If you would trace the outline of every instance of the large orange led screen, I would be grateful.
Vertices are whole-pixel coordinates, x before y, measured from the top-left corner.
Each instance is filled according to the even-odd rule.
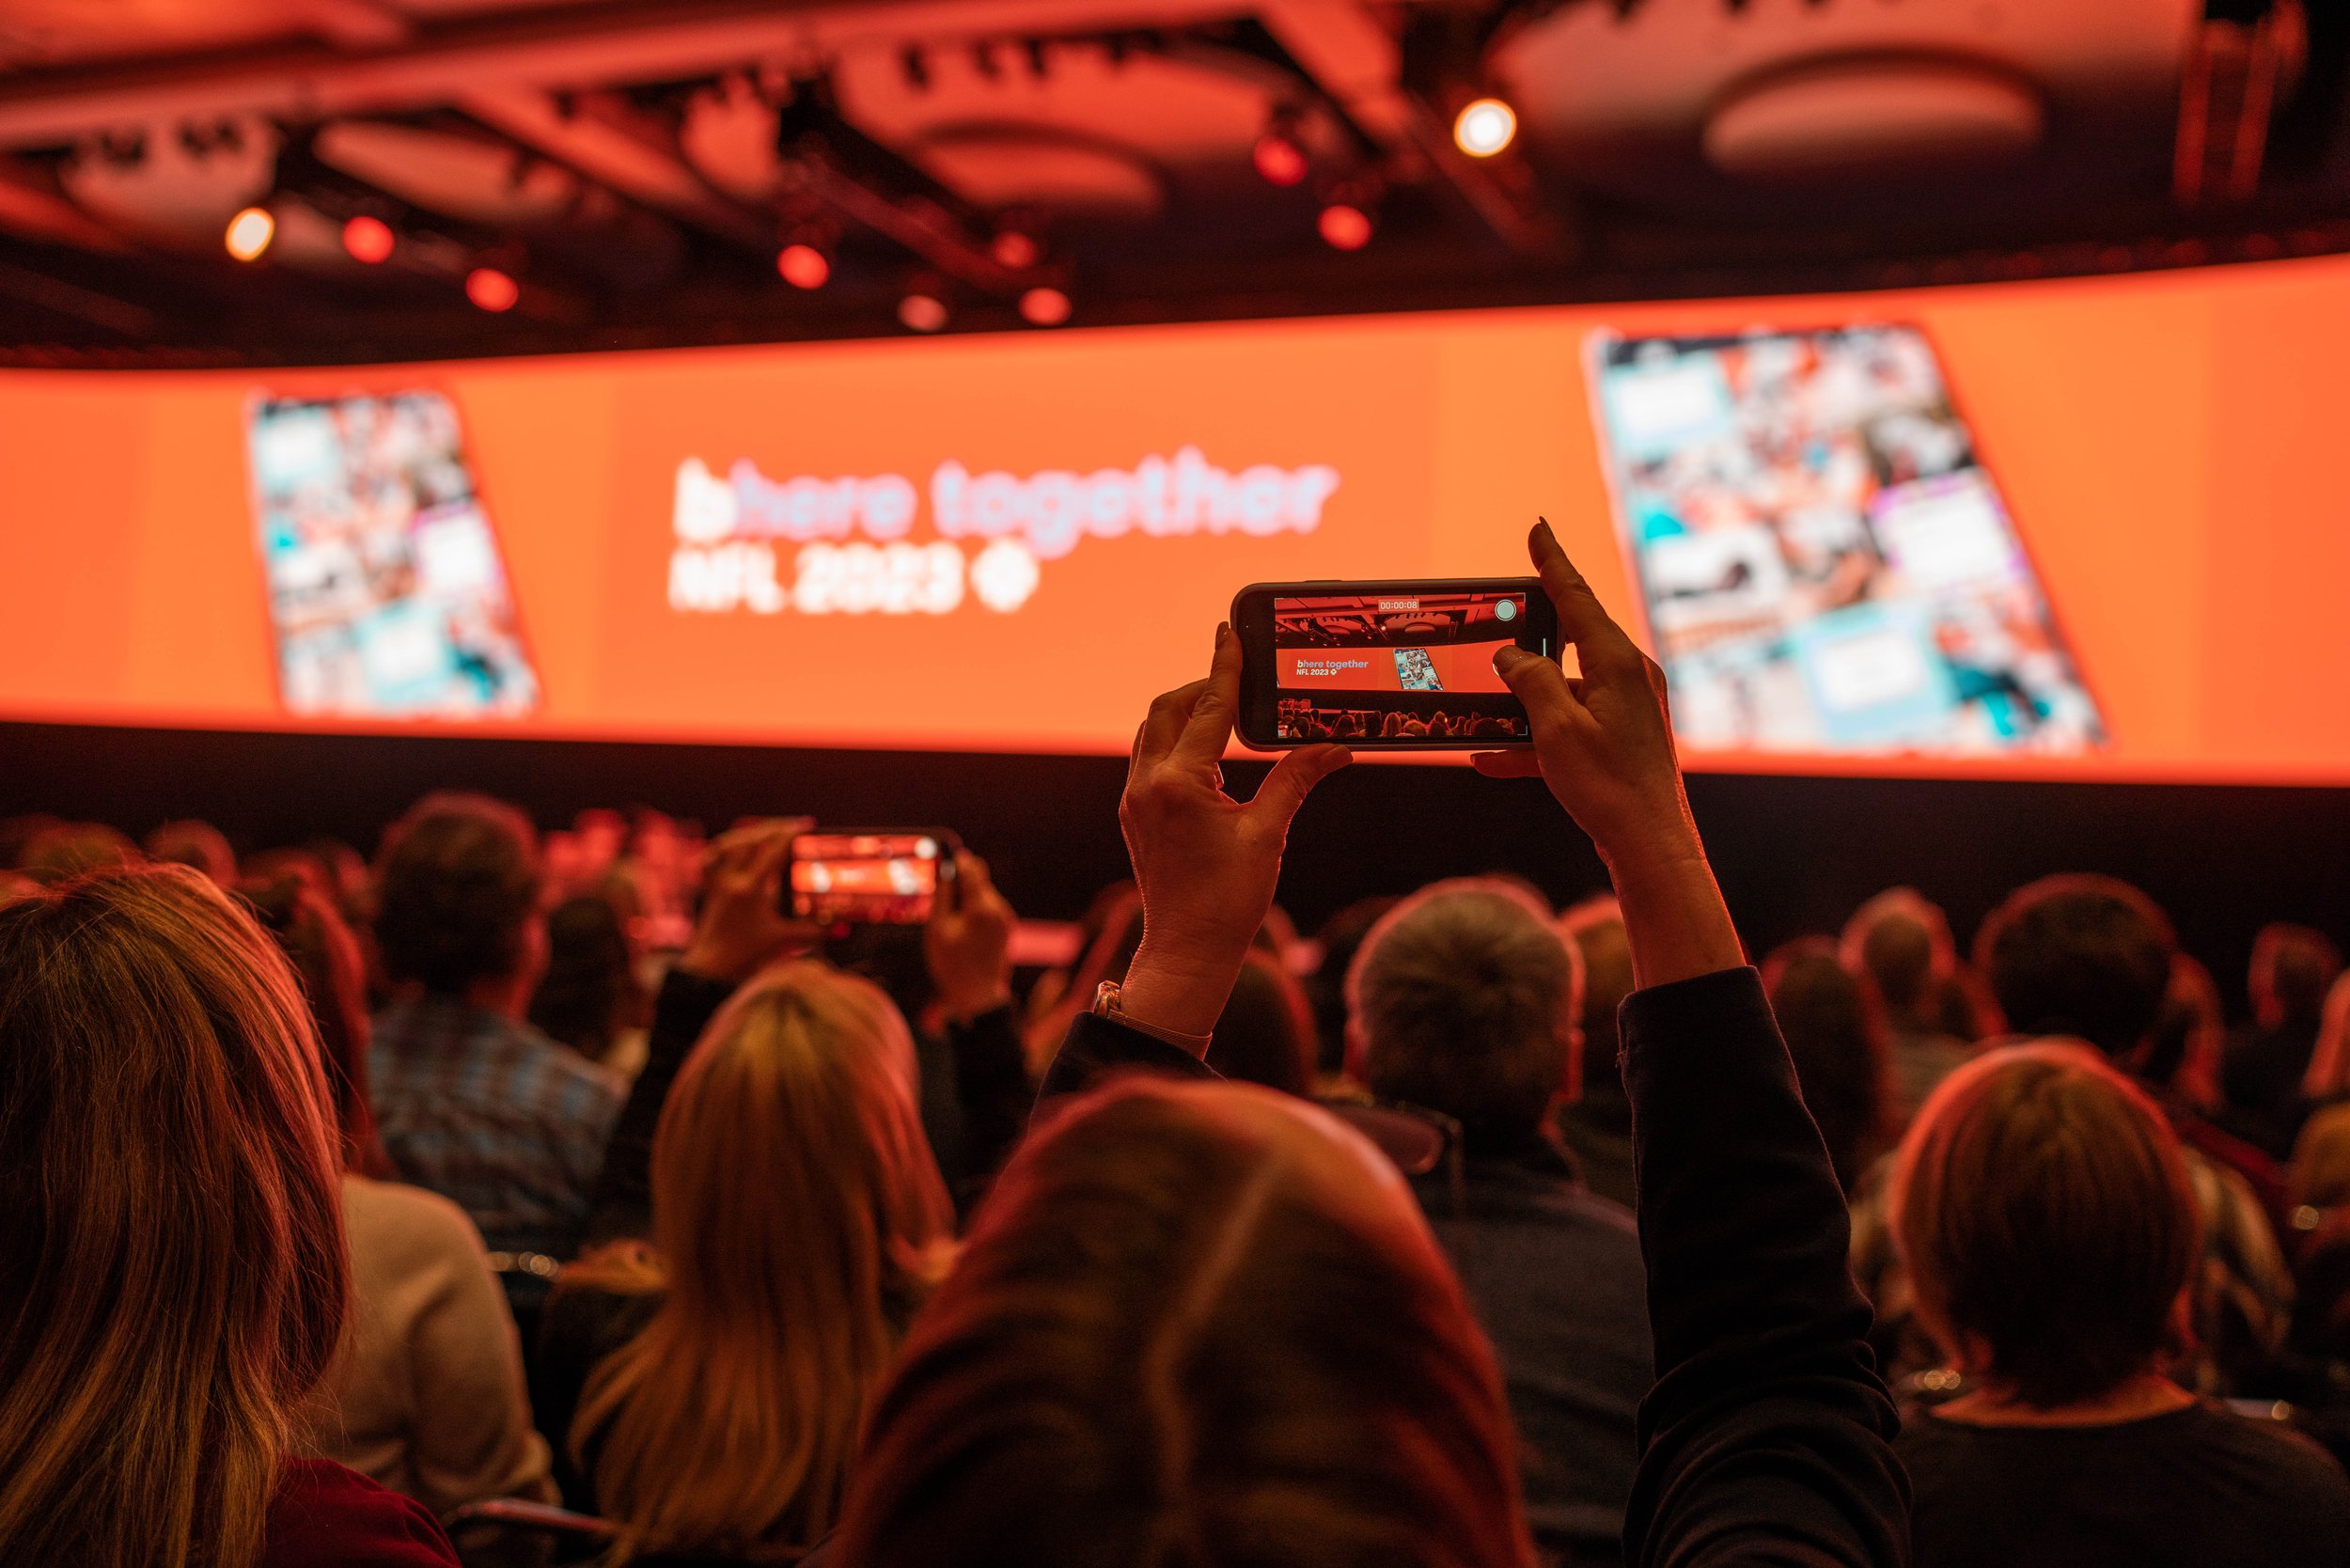
[[[2350,261],[2318,259],[2147,276],[1844,296],[1499,311],[267,372],[0,372],[0,718],[92,723],[1031,751],[1122,751],[1149,695],[1198,673],[1233,590],[1255,580],[1509,573],[1533,515],[1547,513],[1605,599],[1673,664],[1686,761],[1700,769],[2350,783]]]

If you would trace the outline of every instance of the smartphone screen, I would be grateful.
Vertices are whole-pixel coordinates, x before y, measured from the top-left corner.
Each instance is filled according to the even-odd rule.
[[[346,716],[457,717],[525,714],[539,706],[540,682],[521,635],[513,593],[498,541],[469,470],[455,406],[440,392],[409,392],[318,400],[258,399],[249,405],[248,441],[254,501],[283,702],[295,713]]]
[[[1675,730],[1684,742],[1708,748],[1805,752],[2082,753],[2105,743],[2106,723],[2060,632],[2057,615],[1925,335],[1913,325],[1868,324],[1825,330],[1700,337],[1594,336],[1589,353],[1618,530],[1640,589],[1654,651],[1669,676]]]
[[[792,915],[824,924],[915,924],[929,921],[943,886],[953,878],[953,839],[943,832],[913,830],[803,833],[792,841],[789,883]]]
[[[1245,590],[1234,604],[1234,623],[1244,638],[1245,684],[1241,738],[1249,745],[1276,747],[1332,741],[1370,748],[1424,748],[1519,745],[1531,738],[1525,712],[1492,666],[1497,650],[1512,644],[1555,656],[1558,644],[1551,606],[1532,578],[1475,582],[1409,582],[1261,585]]]

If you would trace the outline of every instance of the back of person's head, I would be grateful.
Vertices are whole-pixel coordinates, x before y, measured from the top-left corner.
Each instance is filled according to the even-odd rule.
[[[1845,967],[1833,942],[1823,936],[1791,942],[1773,952],[1762,964],[1763,982],[1796,1073],[1800,1090],[1826,1146],[1836,1176],[1848,1193],[1889,1142],[1889,1053],[1883,1021],[1867,985]]]
[[[2204,1114],[2218,1110],[2221,1100],[2220,1074],[2226,1027],[2217,988],[2205,965],[2182,951],[2173,955],[2170,980],[2161,1011],[2138,1073],[2154,1089]]]
[[[1349,975],[1351,1058],[1355,1074],[1374,1095],[1443,1112],[1469,1127],[1520,1133],[1540,1127],[1555,1102],[1574,1092],[1580,979],[1575,949],[1560,935],[1548,910],[1515,887],[1485,878],[1435,883],[1397,905],[1368,936]]]
[[[837,1547],[847,1568],[1073,1568],[1167,1561],[1216,1568],[1519,1568],[1530,1560],[1506,1406],[1491,1353],[1401,1177],[1376,1150],[1315,1108],[1255,1086],[1128,1079],[1070,1106],[1015,1153],[978,1217],[959,1265],[917,1323],[866,1435]]]
[[[345,1168],[369,1177],[389,1178],[392,1168],[380,1142],[369,1096],[367,1062],[370,1033],[366,990],[366,968],[360,944],[327,896],[302,876],[290,871],[269,881],[246,880],[237,892],[290,961],[315,1021],[339,1135]]]
[[[2053,1408],[2093,1399],[2142,1372],[2157,1370],[2180,1345],[2181,1302],[2199,1251],[2198,1215],[2183,1155],[2162,1113],[2137,1086],[2099,1056],[2074,1043],[2046,1043],[1996,1050],[1951,1074],[1924,1105],[1899,1152],[1891,1195],[1896,1238],[1910,1271],[1921,1319],[1960,1365],[1994,1388],[2035,1407]]]
[[[547,1035],[598,1062],[608,1058],[621,1032],[640,1010],[641,988],[635,974],[634,956],[619,914],[608,898],[588,894],[569,899],[556,905],[547,916],[547,964],[527,1009],[530,1022]]]
[[[1612,894],[1599,894],[1570,906],[1559,917],[1559,928],[1575,950],[1582,976],[1580,1078],[1587,1096],[1604,1090],[1622,1096],[1618,1016],[1622,1004],[1636,987],[1628,933],[1617,900]]]
[[[2291,1160],[2290,1175],[2293,1198],[2297,1204],[2321,1210],[2350,1205],[2350,1104],[2338,1104],[2318,1109],[2305,1123],[2295,1140]]]
[[[142,864],[143,856],[137,845],[126,835],[107,824],[93,823],[59,823],[39,829],[30,837],[22,850],[19,869],[39,882],[53,884],[96,870],[129,868]]]
[[[1976,958],[2013,1032],[2028,1035],[2067,1035],[2084,1040],[2110,1057],[2125,1060],[2145,1044],[2159,1016],[2170,980],[2175,942],[2168,917],[2141,891],[2110,876],[2070,874],[2044,878],[2014,892],[1987,918],[1976,940]]]
[[[946,1269],[954,1214],[919,1121],[914,1047],[905,1021],[874,984],[809,961],[773,969],[744,987],[714,1018],[682,1067],[658,1124],[650,1164],[653,1241],[667,1296],[643,1333],[600,1364],[587,1387],[570,1441],[592,1465],[599,1505],[635,1552],[698,1550],[760,1560],[816,1542],[834,1521],[854,1441],[908,1318]]]
[[[62,819],[46,812],[30,812],[0,819],[0,869],[18,869],[23,866],[24,854],[34,839],[50,828],[65,825]]]
[[[1841,956],[1848,970],[1869,976],[1887,1009],[1896,1015],[1923,1018],[1933,1008],[1938,983],[1950,978],[1956,961],[1944,913],[1910,887],[1896,887],[1872,898],[1848,920],[1841,936]]]
[[[415,982],[434,994],[460,996],[477,982],[512,978],[528,964],[540,887],[535,833],[527,820],[512,807],[481,795],[442,792],[424,798],[387,831],[378,863],[375,935],[386,976],[394,982]]]
[[[1271,952],[1251,949],[1226,1006],[1214,1025],[1206,1062],[1227,1078],[1254,1083],[1301,1096],[1312,1092],[1317,1060],[1316,1040],[1310,1008],[1298,982]]]
[[[264,1513],[290,1441],[290,1411],[328,1367],[342,1323],[347,1276],[335,1141],[309,1011],[285,959],[252,919],[195,871],[174,868],[91,874],[0,908],[0,1562],[100,1568],[243,1568],[259,1548]]]
[[[2350,970],[2337,978],[2326,994],[2321,1011],[2317,1036],[2302,1085],[2303,1098],[2317,1103],[2350,1094]]]
[[[211,823],[191,819],[166,822],[148,834],[144,846],[148,859],[156,864],[188,865],[223,887],[233,886],[238,874],[237,859],[226,836]]]
[[[2306,1027],[2318,1023],[2327,990],[2343,969],[2341,951],[2324,933],[2303,926],[2275,922],[2264,928],[2256,937],[2249,968],[2248,988],[2255,1017],[2264,1028],[2295,1024]]]
[[[1399,901],[1392,896],[1381,895],[1356,900],[1331,916],[1315,933],[1321,955],[1313,973],[1306,980],[1306,989],[1314,1014],[1319,1073],[1334,1075],[1344,1071],[1347,1026],[1346,979],[1357,951],[1372,928]]]

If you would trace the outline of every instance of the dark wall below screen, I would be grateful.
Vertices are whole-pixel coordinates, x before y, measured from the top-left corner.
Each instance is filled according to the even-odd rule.
[[[1029,917],[1073,918],[1102,885],[1127,872],[1115,810],[1125,765],[1116,759],[135,729],[0,723],[0,816],[37,809],[109,822],[137,835],[174,815],[212,820],[244,852],[326,832],[371,852],[382,825],[433,788],[478,789],[520,803],[548,827],[590,806],[650,806],[720,829],[739,815],[798,812],[838,825],[948,825],[989,859],[1006,894]],[[2350,947],[2350,790],[1699,776],[1690,778],[1691,801],[1742,932],[1757,954],[1794,935],[1835,930],[1858,901],[1890,884],[1910,883],[1948,907],[1962,943],[2005,891],[2058,870],[2105,871],[2139,884],[2170,911],[2187,949],[2210,965],[2232,1009],[2240,1010],[2251,933],[2271,918],[2311,922]],[[1561,902],[1604,886],[1600,862],[1536,781],[1490,781],[1458,767],[1358,764],[1324,784],[1294,827],[1280,896],[1305,930],[1357,896],[1407,890],[1435,877],[1496,870],[1520,871]],[[1263,768],[1242,762],[1226,769],[1236,791],[1252,791]]]

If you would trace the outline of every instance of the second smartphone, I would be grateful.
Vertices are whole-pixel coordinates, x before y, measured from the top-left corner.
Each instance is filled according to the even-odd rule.
[[[1266,750],[1333,741],[1355,749],[1487,749],[1529,744],[1527,713],[1493,668],[1492,658],[1505,645],[1557,659],[1560,650],[1555,613],[1537,578],[1511,578],[1325,581],[1250,585],[1236,595],[1230,619],[1243,643],[1244,671],[1239,732],[1244,745]]]
[[[792,839],[785,893],[789,915],[829,926],[885,924],[909,925],[928,922],[942,893],[952,896],[959,839],[945,829],[851,829],[806,831]]]

